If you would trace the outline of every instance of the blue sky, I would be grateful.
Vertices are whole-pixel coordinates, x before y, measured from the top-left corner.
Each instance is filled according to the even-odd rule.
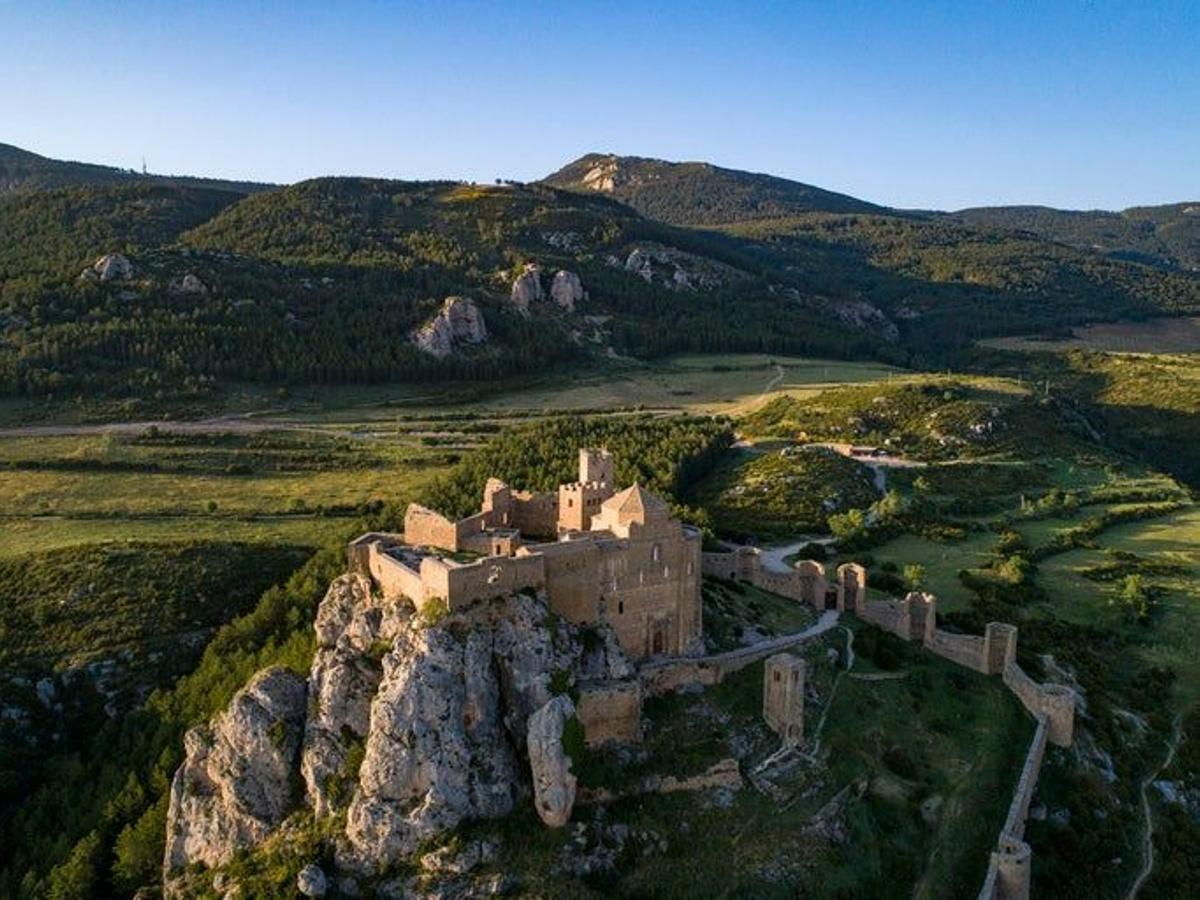
[[[1200,199],[1200,2],[966,1],[934,3],[828,2],[736,3],[292,3],[14,3],[0,0],[0,140],[51,156],[137,167],[144,155],[152,171],[289,181],[325,174],[362,174],[404,178],[534,179],[591,150],[697,160],[790,177],[886,204],[937,209],[996,203],[1039,203],[1087,209]]]

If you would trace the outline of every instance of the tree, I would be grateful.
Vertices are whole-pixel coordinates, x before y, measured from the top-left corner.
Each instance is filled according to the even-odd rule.
[[[845,542],[862,535],[866,529],[866,518],[863,510],[852,508],[841,514],[833,514],[828,517],[828,524],[831,532],[838,541]]]
[[[93,830],[77,843],[66,861],[52,870],[49,876],[47,895],[51,900],[89,900],[96,895],[97,871],[100,862],[101,840],[97,831]]]
[[[1113,603],[1121,607],[1129,621],[1141,623],[1146,623],[1149,619],[1154,602],[1153,591],[1144,581],[1140,574],[1134,573],[1125,576],[1123,580]]]
[[[926,571],[924,566],[918,563],[905,564],[903,571],[903,578],[907,588],[911,591],[917,591],[924,585],[926,577]]]

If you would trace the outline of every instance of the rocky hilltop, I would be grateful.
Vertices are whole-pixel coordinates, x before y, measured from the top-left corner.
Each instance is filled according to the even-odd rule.
[[[404,895],[403,879],[389,884],[383,874],[410,859],[430,838],[468,821],[506,816],[522,797],[534,796],[535,808],[547,826],[567,823],[576,795],[568,745],[580,728],[569,692],[577,681],[628,677],[633,671],[610,630],[599,628],[587,634],[550,613],[544,598],[532,592],[510,594],[456,613],[417,615],[407,601],[382,602],[364,577],[344,574],[331,585],[315,618],[316,650],[307,681],[279,667],[260,671],[233,699],[226,711],[186,735],[186,758],[173,779],[167,823],[164,883],[169,895],[188,896],[218,884],[227,892],[232,886],[222,868],[239,854],[258,852],[277,838],[291,842],[305,828],[332,835],[333,861],[315,861],[302,872],[308,890],[336,878],[343,893],[368,880],[385,894]]]

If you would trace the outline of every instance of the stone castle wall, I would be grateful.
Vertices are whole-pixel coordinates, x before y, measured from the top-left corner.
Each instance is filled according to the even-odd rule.
[[[1049,732],[1048,717],[1040,716],[995,850],[990,854],[988,871],[977,900],[1028,900],[1030,894],[1032,854],[1031,848],[1023,840],[1025,823],[1043,759]]]
[[[630,680],[587,683],[579,685],[579,699],[576,705],[576,713],[584,729],[586,742],[590,747],[610,742],[635,742],[641,739],[642,686],[639,680],[635,678]]]
[[[730,551],[707,551],[702,554],[702,571],[704,575],[730,580],[741,580],[767,591],[807,604],[819,611],[826,609],[829,584],[824,566],[816,561],[808,560],[799,561],[786,572],[771,571],[763,565],[760,551],[756,548],[744,546]],[[838,610],[855,609],[862,615],[868,602],[866,570],[857,564],[848,563],[838,567],[836,575],[836,606]]]
[[[1004,668],[1003,675],[1004,682],[1030,713],[1037,718],[1047,718],[1049,740],[1057,746],[1070,746],[1073,741],[1073,732],[1075,701],[1074,691],[1065,686],[1053,684],[1040,684],[1031,678],[1013,661]]]

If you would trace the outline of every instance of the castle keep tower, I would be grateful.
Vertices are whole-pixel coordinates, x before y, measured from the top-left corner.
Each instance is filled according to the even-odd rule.
[[[598,513],[603,502],[612,496],[614,483],[614,466],[611,454],[606,449],[582,448],[579,452],[579,465],[578,482],[560,485],[558,501],[558,531],[585,531],[590,529],[592,517]]]

